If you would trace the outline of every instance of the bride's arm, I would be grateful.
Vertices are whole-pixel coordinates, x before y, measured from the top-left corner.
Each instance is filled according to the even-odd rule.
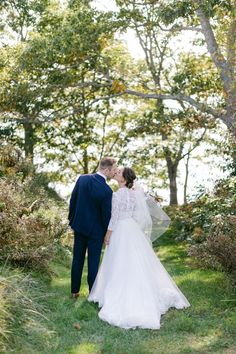
[[[112,206],[111,217],[106,234],[104,240],[104,242],[107,246],[109,243],[110,237],[112,233],[112,232],[115,228],[118,221],[119,215],[119,203],[118,198],[116,193],[113,193],[112,200]]]

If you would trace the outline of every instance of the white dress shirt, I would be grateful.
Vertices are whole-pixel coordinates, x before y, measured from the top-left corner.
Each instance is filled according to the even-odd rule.
[[[101,172],[100,171],[96,172],[96,173],[101,176],[106,180],[107,180],[107,177]]]

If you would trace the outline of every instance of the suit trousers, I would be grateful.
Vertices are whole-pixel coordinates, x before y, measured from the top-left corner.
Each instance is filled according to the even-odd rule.
[[[103,239],[94,239],[84,235],[78,232],[74,231],[74,239],[73,256],[71,272],[71,293],[76,293],[80,291],[81,282],[86,252],[87,250],[88,256],[88,271],[87,280],[90,292],[98,272],[99,265],[102,247],[103,243]]]

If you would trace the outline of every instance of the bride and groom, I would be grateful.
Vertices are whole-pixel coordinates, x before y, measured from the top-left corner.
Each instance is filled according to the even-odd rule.
[[[164,213],[156,203],[151,200],[152,207],[148,206],[150,202],[141,189],[133,185],[136,178],[135,172],[130,168],[117,168],[116,161],[112,158],[104,158],[100,161],[98,173],[80,176],[73,190],[70,201],[69,214],[69,223],[74,232],[74,238],[73,257],[71,275],[71,292],[73,298],[77,298],[79,294],[86,251],[88,256],[88,274],[87,279],[90,291],[88,301],[97,302],[100,308],[99,317],[112,325],[127,329],[135,327],[153,329],[159,329],[161,316],[171,307],[181,309],[190,306],[188,301],[171,278],[157,257],[151,245],[152,235],[159,232],[155,226],[154,217],[161,219]],[[114,194],[106,182],[107,179],[113,179],[117,181],[119,188]],[[99,269],[100,258],[103,242],[106,246],[103,258]],[[166,228],[161,221],[161,230],[161,234]],[[153,213],[156,207],[157,212]]]

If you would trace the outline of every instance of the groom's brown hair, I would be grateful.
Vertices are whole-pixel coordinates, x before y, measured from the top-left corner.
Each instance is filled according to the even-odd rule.
[[[99,163],[99,169],[105,170],[103,169],[110,168],[108,169],[112,168],[112,167],[116,162],[117,161],[113,158],[109,157],[105,157],[101,159]]]

